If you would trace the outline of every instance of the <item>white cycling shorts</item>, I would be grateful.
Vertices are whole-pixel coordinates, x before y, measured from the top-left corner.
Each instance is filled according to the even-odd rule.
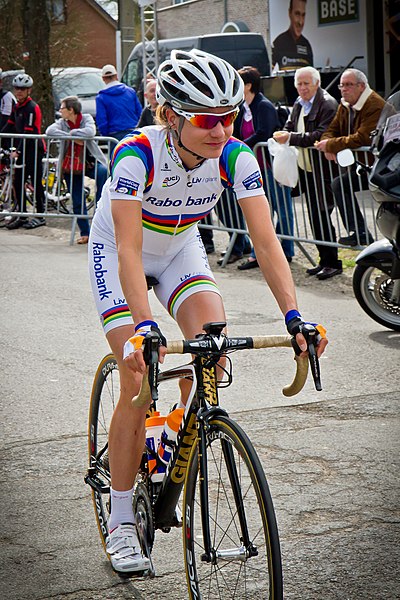
[[[181,303],[193,294],[203,291],[211,291],[221,295],[213,276],[200,235],[197,231],[193,236],[177,254],[172,256],[160,256],[143,253],[143,265],[146,276],[151,276],[157,279],[159,283],[153,288],[157,298],[175,320]],[[88,251],[90,280],[97,309],[105,333],[120,326],[133,324],[132,316],[124,297],[118,275],[118,257],[114,238],[110,239],[103,232],[99,233],[93,225],[90,234]]]

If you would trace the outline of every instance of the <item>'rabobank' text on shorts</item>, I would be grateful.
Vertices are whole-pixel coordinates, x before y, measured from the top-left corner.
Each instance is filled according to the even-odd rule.
[[[202,291],[212,291],[220,295],[218,288],[214,279],[200,235],[196,228],[189,242],[174,256],[157,256],[144,253],[142,258],[145,274],[156,278],[159,282],[154,288],[155,295],[174,319],[182,302],[195,293]],[[114,239],[110,238],[102,232],[98,232],[95,224],[91,230],[89,245],[89,270],[91,284],[96,305],[105,333],[117,327],[125,325],[132,325],[133,321],[130,311],[124,297],[118,275],[118,257]]]

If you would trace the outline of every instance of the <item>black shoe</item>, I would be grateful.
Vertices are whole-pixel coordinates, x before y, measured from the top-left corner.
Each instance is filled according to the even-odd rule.
[[[27,221],[26,218],[18,217],[14,217],[6,226],[7,229],[12,230],[17,229],[24,226],[24,225]]]
[[[359,241],[358,241],[356,232],[352,232],[349,236],[339,238],[338,242],[343,245],[353,247],[359,245],[368,245],[372,243],[374,239],[370,233],[367,234],[363,232],[359,234]]]
[[[243,255],[241,255],[231,254],[228,259],[226,264],[232,264],[243,258]],[[217,261],[217,264],[221,266],[223,262],[224,259],[222,258]]]
[[[333,277],[342,273],[342,268],[323,267],[319,273],[317,274],[317,278],[320,280],[324,280]]]
[[[321,272],[323,269],[323,267],[322,266],[318,264],[317,266],[307,269],[306,268],[306,273],[311,276],[314,276]]]
[[[290,263],[292,262],[292,257],[290,256],[285,255],[286,257],[287,262]]]
[[[259,267],[258,262],[255,258],[255,260],[251,259],[248,259],[248,260],[237,267],[240,270],[247,270]]]
[[[215,249],[214,244],[211,244],[207,243],[209,244],[204,244],[205,250],[207,255],[215,252]]]
[[[46,220],[42,217],[35,217],[28,221],[25,221],[23,225],[22,225],[24,229],[34,229],[38,227],[46,225]]]
[[[252,248],[250,244],[248,245],[246,245],[243,251],[243,256],[251,254]],[[226,256],[227,250],[225,250],[220,253],[221,258],[222,257]]]

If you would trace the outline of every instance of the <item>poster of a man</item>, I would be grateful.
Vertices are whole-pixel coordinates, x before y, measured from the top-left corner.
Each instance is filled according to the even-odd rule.
[[[306,12],[306,0],[290,0],[288,13],[290,21],[289,29],[277,36],[273,42],[272,53],[272,63],[274,68],[278,65],[279,70],[291,70],[307,66],[313,66],[313,52],[310,43],[302,34],[305,22]]]

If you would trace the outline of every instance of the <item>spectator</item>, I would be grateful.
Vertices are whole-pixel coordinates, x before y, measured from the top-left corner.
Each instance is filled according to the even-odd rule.
[[[7,124],[12,112],[14,104],[16,104],[16,99],[13,94],[9,91],[3,89],[2,69],[0,67],[0,131],[2,131],[3,127]]]
[[[362,71],[355,69],[347,69],[342,74],[339,85],[342,95],[341,103],[333,120],[319,142],[315,144],[316,148],[325,153],[325,157],[329,160],[336,160],[336,153],[346,148],[354,149],[370,145],[370,133],[376,126],[385,102],[380,96],[369,87],[367,78]],[[332,183],[332,187],[342,220],[349,235],[339,238],[339,243],[348,246],[352,246],[369,244],[374,240],[368,229],[354,193],[363,189],[368,189],[367,175],[361,174],[361,185],[354,166],[349,170],[343,170],[342,177],[336,177]]]
[[[290,0],[289,8],[288,12],[290,21],[290,25],[288,30],[282,33],[273,41],[272,54],[272,62],[274,69],[287,70],[295,69],[306,66],[313,66],[313,54],[311,46],[309,42],[302,34],[305,22],[306,10],[306,0]]]
[[[117,72],[114,66],[109,64],[104,66],[101,73],[103,81],[106,85],[105,89],[100,90],[96,97],[96,122],[101,135],[113,137],[120,140],[137,126],[142,111],[142,107],[134,89],[118,81],[118,77]]]
[[[81,138],[90,138],[95,136],[96,131],[93,117],[89,114],[81,114],[82,106],[77,96],[70,96],[61,100],[60,110],[62,117],[47,128],[46,135],[50,137],[61,137],[69,139],[69,143],[62,142],[60,148],[60,167],[64,166],[64,173],[68,189],[72,197],[74,214],[81,215],[86,215],[87,211],[84,193],[84,177],[86,176],[96,180],[96,202],[99,200],[103,186],[107,178],[107,160],[97,144],[94,140],[88,139],[85,146]],[[89,219],[77,218],[78,226],[80,230],[80,236],[77,241],[78,244],[87,244],[89,235]],[[65,157],[70,157],[70,163],[78,158],[81,164],[79,169],[66,171]],[[82,154],[85,148],[85,155]]]
[[[301,187],[305,194],[307,203],[310,222],[314,239],[335,242],[336,238],[335,229],[330,217],[334,207],[334,202],[331,185],[331,178],[327,163],[324,158],[320,163],[318,153],[300,150],[314,145],[320,138],[336,114],[337,106],[337,101],[320,87],[320,73],[312,67],[304,67],[295,72],[295,83],[299,96],[294,105],[291,114],[284,127],[284,131],[275,132],[273,137],[280,143],[286,143],[289,139],[289,145],[300,147],[299,158],[299,171]],[[327,279],[336,275],[342,273],[342,264],[338,257],[338,247],[316,244],[319,254],[319,262],[317,266],[306,270],[309,275],[315,275],[322,280]]]
[[[271,137],[279,124],[277,113],[274,106],[261,92],[261,79],[259,71],[254,67],[244,67],[238,71],[245,84],[245,98],[234,126],[234,136],[242,140],[252,149],[258,142],[265,142]],[[268,163],[265,170],[262,153],[258,152],[257,158],[260,165],[264,181],[264,190],[269,199],[272,214],[277,213],[276,233],[293,236],[293,214],[291,197],[289,188],[276,186],[272,171]],[[294,244],[292,240],[284,239],[281,243],[288,262],[291,262],[294,254]],[[241,270],[246,270],[259,266],[253,251],[249,259],[237,268]]]
[[[44,213],[44,192],[42,182],[42,161],[44,154],[44,144],[42,139],[34,139],[20,138],[15,140],[16,149],[10,156],[16,159],[16,166],[21,168],[15,168],[14,184],[16,195],[19,204],[18,208],[20,212],[26,212],[25,180],[30,177],[34,190],[34,202],[37,213]],[[27,73],[15,75],[13,82],[14,93],[17,101],[7,122],[3,129],[3,133],[14,133],[28,135],[41,134],[41,121],[42,117],[40,107],[30,96],[33,84],[33,79]],[[46,224],[44,217],[35,217],[29,220],[25,217],[14,216],[5,227],[11,230],[21,227],[32,229]]]
[[[148,104],[143,110],[140,117],[139,121],[137,125],[138,128],[155,124],[155,112],[158,104],[156,98],[156,89],[157,81],[154,79],[149,79],[146,84],[144,95],[146,99]]]

